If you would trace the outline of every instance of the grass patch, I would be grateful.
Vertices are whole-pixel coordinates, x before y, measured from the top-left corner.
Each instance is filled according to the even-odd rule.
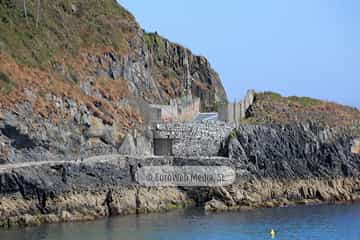
[[[182,209],[184,206],[181,204],[168,203],[166,206],[166,209],[169,210]]]
[[[311,107],[319,105],[323,102],[322,101],[315,99],[313,99],[308,97],[304,97],[290,96],[292,97],[288,97],[288,100],[295,103],[298,103],[305,107]]]
[[[164,70],[162,73],[163,77],[167,79],[175,79],[179,76],[178,75],[173,69],[166,69],[168,70]]]
[[[121,52],[129,50],[128,41],[129,37],[136,30],[134,17],[113,0],[64,0],[41,1],[40,11],[38,16],[36,0],[27,0],[27,17],[25,17],[23,6],[16,1],[10,0],[0,0],[0,42],[3,42],[3,49],[19,63],[34,67],[38,67],[49,63],[54,56],[58,54],[63,55],[76,56],[81,48],[92,48],[105,46],[110,47]],[[37,25],[37,17],[39,20]]]
[[[280,94],[273,92],[268,91],[263,93],[257,94],[258,95],[261,97],[265,97],[268,100],[276,102],[280,101],[284,102],[288,101],[290,103],[300,104],[301,106],[306,107],[311,107],[316,106],[322,103],[323,101],[307,97],[300,97],[296,96],[284,97]]]
[[[267,91],[268,92],[259,93],[261,94],[272,99],[273,100],[278,100],[282,98],[281,94],[273,92]]]
[[[166,54],[166,40],[161,37],[156,33],[145,33],[144,35],[144,39],[146,44],[149,49],[154,49],[157,51],[158,55],[162,56]]]
[[[2,72],[0,72],[0,92],[6,94],[10,93],[15,87],[16,89],[16,83],[8,77],[9,76]]]
[[[238,133],[237,129],[233,129],[229,136],[231,140],[232,139],[237,138],[238,134]]]

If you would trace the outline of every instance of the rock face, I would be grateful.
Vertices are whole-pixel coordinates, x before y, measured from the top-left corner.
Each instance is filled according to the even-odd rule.
[[[42,33],[34,32],[36,24],[31,17],[16,17],[23,9],[23,5],[15,1],[1,2],[2,16],[8,20],[0,22],[0,145],[4,145],[0,160],[4,163],[84,158],[95,155],[119,152],[119,148],[125,137],[135,128],[141,128],[152,111],[148,104],[169,104],[170,100],[186,96],[200,100],[201,110],[214,110],[217,102],[222,102],[227,100],[220,78],[204,57],[194,55],[191,51],[158,35],[144,32],[131,14],[113,0],[96,1],[76,0],[69,4],[59,0],[55,0],[50,4],[42,4],[41,12],[46,16],[39,25]],[[28,7],[29,15],[33,14],[34,9]],[[25,33],[25,38],[19,37],[19,32]]]
[[[200,97],[201,101],[201,111],[215,111],[216,103],[221,102],[226,102],[227,100],[226,94],[218,75],[211,67],[207,59],[200,56],[195,56],[187,49],[177,44],[172,43],[166,39],[162,38],[156,33],[152,34],[145,34],[145,41],[151,54],[153,60],[152,65],[154,68],[153,74],[155,74],[157,80],[162,87],[162,95],[178,96],[183,95],[183,92],[192,94],[195,97]]]
[[[359,156],[351,153],[350,149],[354,138],[349,131],[339,128],[325,128],[309,123],[308,124],[290,125],[284,125],[242,126],[237,129],[235,137],[230,138],[227,151],[229,155],[247,166],[247,170],[253,175],[261,177],[282,178],[307,177],[334,177],[341,176],[346,177],[359,175],[360,169]],[[354,133],[357,135],[360,133],[358,128]]]
[[[232,134],[228,140],[224,151],[235,163],[239,177],[237,182],[231,187],[225,189],[227,195],[215,193],[211,194],[215,200],[223,201],[228,209],[241,209],[245,207],[270,207],[301,203],[304,204],[308,203],[359,200],[360,166],[360,159],[359,155],[352,153],[350,149],[354,137],[359,135],[359,129],[325,128],[309,123],[296,125],[269,125],[255,126],[251,125],[238,127],[236,134]],[[214,210],[214,207],[209,207],[209,210]],[[222,209],[225,207],[218,204]],[[355,133],[353,136],[350,132]]]
[[[224,143],[222,153],[231,157],[126,157],[113,155],[93,158],[82,162],[56,162],[39,165],[0,169],[0,221],[2,226],[26,225],[64,221],[87,220],[106,216],[163,211],[191,205],[201,206],[210,211],[238,210],[259,207],[271,207],[301,204],[360,200],[360,155],[352,153],[350,147],[355,135],[347,129],[322,128],[311,124],[282,126],[278,125],[256,126],[241,126]],[[228,166],[236,169],[237,179],[230,187],[141,187],[134,181],[137,168],[144,166],[169,166]]]
[[[163,211],[195,204],[185,191],[175,188],[147,188],[139,186],[134,182],[134,174],[137,167],[141,165],[152,164],[157,165],[171,163],[171,160],[155,158],[151,159],[140,159],[109,156],[108,158],[96,159],[86,163],[66,163],[48,164],[0,171],[0,226],[29,225],[44,223],[83,220],[90,220],[107,216]]]

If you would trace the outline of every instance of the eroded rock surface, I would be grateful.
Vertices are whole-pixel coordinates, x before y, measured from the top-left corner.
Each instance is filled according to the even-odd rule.
[[[232,157],[126,157],[116,156],[105,158],[97,157],[81,162],[56,163],[0,170],[0,219],[3,226],[23,225],[63,221],[86,220],[106,216],[164,211],[176,208],[196,205],[201,206],[210,211],[239,210],[257,207],[274,207],[295,204],[306,204],[326,202],[353,201],[360,200],[360,155],[352,153],[350,147],[354,137],[345,129],[322,128],[311,124],[282,126],[278,125],[258,126],[242,126],[232,133],[224,145],[223,153]],[[139,186],[135,181],[135,173],[138,168],[148,165],[175,166],[229,166],[235,169],[237,174],[236,182],[230,186],[224,187],[163,187],[159,188]]]
[[[359,129],[333,128],[320,127],[312,123],[307,124],[287,125],[249,125],[239,127],[228,139],[224,152],[233,159],[239,176],[237,182],[232,186],[221,190],[227,194],[216,191],[210,197],[223,202],[227,207],[226,209],[240,209],[244,207],[271,207],[292,204],[299,204],[342,201],[359,201],[360,159],[359,155],[353,153],[350,149],[354,136],[359,136]],[[211,211],[215,207],[209,207]]]

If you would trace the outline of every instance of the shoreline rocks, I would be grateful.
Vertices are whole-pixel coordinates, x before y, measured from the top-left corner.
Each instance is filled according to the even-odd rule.
[[[343,130],[317,127],[312,125],[296,125],[292,126],[266,125],[262,126],[243,126],[233,132],[223,144],[222,154],[232,157],[128,157],[116,155],[97,157],[80,162],[56,162],[8,169],[0,166],[0,226],[6,227],[68,221],[94,220],[103,217],[166,211],[189,206],[199,206],[211,211],[243,210],[261,207],[278,207],[299,204],[348,202],[360,200],[360,155],[351,152],[351,143],[356,137]],[[136,170],[144,166],[229,166],[235,169],[237,177],[234,183],[227,187],[171,187],[151,188],[140,186],[134,180]]]

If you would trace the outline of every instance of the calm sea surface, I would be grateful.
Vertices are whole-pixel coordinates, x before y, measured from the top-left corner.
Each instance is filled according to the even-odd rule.
[[[0,240],[79,240],[140,240],[144,239],[153,240],[204,240],[221,239],[225,240],[260,239],[271,239],[269,232],[271,228],[275,229],[277,234],[275,239],[290,240],[302,239],[307,240],[315,239],[328,240],[360,240],[360,204],[351,204],[347,205],[337,205],[303,206],[273,209],[261,209],[250,211],[213,214],[207,214],[200,209],[181,210],[169,213],[122,217],[92,222],[49,225],[24,229],[0,230]]]

